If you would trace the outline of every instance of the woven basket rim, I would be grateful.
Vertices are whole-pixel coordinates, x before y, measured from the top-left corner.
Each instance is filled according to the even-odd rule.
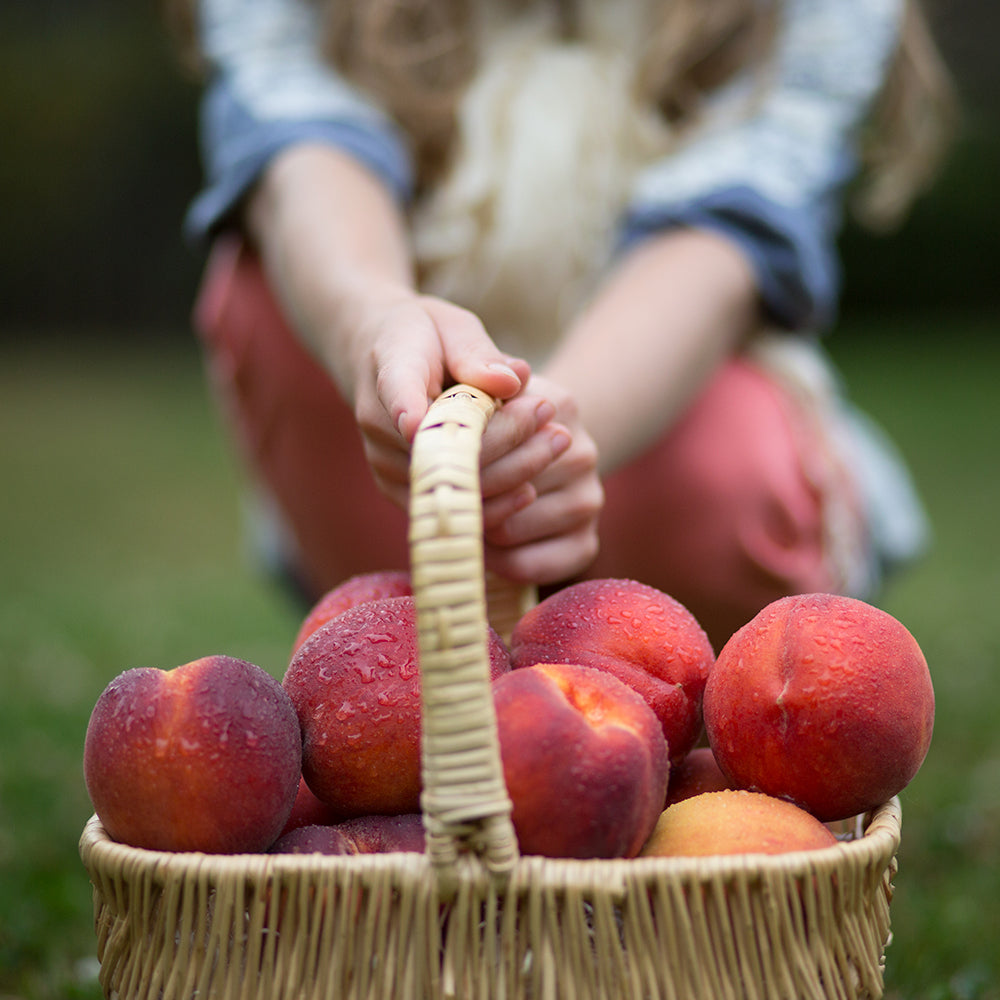
[[[567,873],[592,878],[596,883],[629,875],[638,877],[668,875],[686,878],[702,876],[717,879],[766,872],[795,876],[852,863],[861,866],[880,856],[888,862],[899,848],[901,825],[901,809],[898,795],[865,816],[863,837],[840,841],[827,847],[774,854],[751,853],[697,856],[575,859],[520,855],[516,866],[523,875],[557,886],[564,883]],[[200,852],[171,852],[135,847],[112,840],[95,813],[86,824],[80,840],[80,851],[89,867],[98,869],[115,864],[146,871],[155,881],[172,878],[184,871],[197,871],[204,877],[266,878],[275,873],[299,874],[306,873],[328,874],[344,870],[386,871],[398,868],[411,874],[425,867],[427,877],[433,877],[433,867],[425,854],[395,853],[345,855],[248,853],[244,854],[208,854]],[[465,878],[489,877],[478,860],[470,856],[460,859],[458,875]]]

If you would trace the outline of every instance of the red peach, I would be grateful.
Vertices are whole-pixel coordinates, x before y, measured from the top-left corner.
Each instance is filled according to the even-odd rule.
[[[666,806],[706,792],[731,789],[733,785],[722,771],[710,747],[695,747],[683,759],[672,767],[667,791]]]
[[[706,634],[691,613],[672,597],[648,585],[629,580],[601,579],[571,585],[553,594],[528,611],[515,626],[511,639],[511,657],[514,668],[545,662],[573,663],[604,669],[642,694],[660,721],[673,763],[681,759],[696,743],[702,731],[702,695],[714,654]]]
[[[827,594],[810,594],[783,598],[766,607],[727,641],[709,678],[703,704],[709,741],[720,767],[735,785],[793,801],[826,822],[838,820],[873,809],[901,791],[916,774],[928,751],[933,730],[934,694],[927,663],[913,635],[891,615],[860,600]]]
[[[425,835],[422,816],[418,813],[397,816],[381,815],[358,817],[331,825],[312,825],[301,827],[281,837],[272,847],[270,853],[285,853],[306,854],[317,853],[330,855],[404,852],[409,853],[423,853],[425,849]]]
[[[300,777],[299,785],[295,800],[290,814],[281,833],[282,836],[298,828],[315,825],[331,825],[337,823],[342,817],[328,805],[317,798],[305,781],[304,777]]]
[[[658,820],[651,836],[641,850],[641,856],[699,856],[752,853],[777,854],[830,847],[838,842],[833,833],[810,813],[785,800],[746,790],[719,790],[690,797],[667,807]]]
[[[302,622],[293,644],[292,655],[316,629],[349,608],[374,600],[390,597],[413,595],[409,573],[403,570],[386,570],[356,575],[328,591],[312,607]]]
[[[522,854],[580,858],[633,857],[649,835],[662,809],[670,766],[666,744],[658,720],[643,698],[612,674],[592,668],[562,664],[540,664],[515,670],[494,682],[494,698],[505,783],[512,803],[512,822]]]
[[[84,773],[88,792],[100,821],[113,839],[132,846],[163,851],[199,851],[209,853],[254,853],[266,850],[282,830],[292,808],[301,772],[302,744],[298,720],[290,700],[278,681],[258,666],[229,656],[210,655],[167,671],[154,668],[131,668],[110,682],[97,701],[89,722],[84,747]]]
[[[344,818],[373,814],[402,814],[420,812],[421,768],[421,709],[415,607],[412,596],[377,599],[348,609],[315,631],[294,654],[282,682],[297,711],[304,738],[303,775],[313,793]],[[491,678],[509,670],[509,655],[499,635],[489,630]]]
[[[282,835],[271,847],[268,853],[275,854],[318,854],[335,856],[344,855],[353,855],[358,853],[357,846],[336,824],[312,824],[296,828]]]

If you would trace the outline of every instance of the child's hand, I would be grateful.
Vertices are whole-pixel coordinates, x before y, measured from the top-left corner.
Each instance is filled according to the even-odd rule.
[[[372,473],[383,492],[398,505],[406,507],[409,484],[409,456],[413,437],[431,402],[449,385],[459,381],[471,384],[501,400],[517,395],[531,373],[527,364],[498,350],[474,314],[441,300],[404,291],[371,299],[351,341],[348,389]],[[515,447],[535,432],[541,422],[534,413],[521,406],[503,422],[509,436],[506,448]]]
[[[485,499],[484,516],[487,565],[500,575],[520,582],[553,583],[578,575],[592,562],[598,551],[598,520],[605,496],[597,472],[597,448],[580,421],[575,402],[565,390],[544,378],[533,376],[525,393],[509,402],[493,419],[484,438],[482,484]],[[527,440],[492,457],[490,439],[492,434],[503,435],[501,418],[512,415],[520,406],[545,417],[554,408],[553,420],[542,424]],[[520,501],[510,512],[503,505],[516,499]],[[500,485],[507,488],[491,499],[492,491]]]
[[[466,382],[506,402],[490,420],[483,438],[481,462],[487,561],[498,573],[523,582],[553,582],[576,574],[592,561],[597,552],[597,517],[604,499],[596,469],[596,446],[579,421],[576,406],[568,393],[545,379],[531,377],[528,365],[499,351],[473,313],[433,297],[401,293],[371,299],[351,345],[354,407],[369,464],[379,486],[388,497],[405,509],[409,490],[409,457],[413,436],[430,403],[452,382]]]

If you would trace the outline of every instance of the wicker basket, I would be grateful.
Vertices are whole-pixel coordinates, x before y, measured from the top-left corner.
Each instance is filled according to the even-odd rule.
[[[864,835],[821,850],[769,856],[572,861],[518,855],[500,763],[486,657],[486,618],[504,633],[523,609],[523,593],[484,586],[478,475],[479,442],[494,401],[462,385],[439,398],[418,433],[412,458],[411,569],[417,606],[423,685],[424,793],[422,808],[429,839],[427,853],[349,856],[170,854],[113,843],[94,816],[84,829],[79,849],[94,888],[97,947],[105,996],[124,998],[278,1000],[367,1000],[661,998],[675,1000],[881,997],[883,990],[883,956],[890,937],[889,907],[900,835],[900,807],[895,798],[867,817]]]

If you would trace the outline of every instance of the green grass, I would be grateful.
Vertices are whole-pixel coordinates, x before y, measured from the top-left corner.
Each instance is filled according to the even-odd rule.
[[[856,398],[890,431],[909,459],[932,520],[935,542],[925,561],[890,584],[880,603],[909,627],[922,646],[932,670],[936,693],[935,736],[926,762],[903,796],[903,838],[893,915],[894,942],[887,954],[887,985],[892,997],[926,1000],[1000,997],[1000,852],[1000,730],[995,723],[1000,702],[1000,525],[1000,411],[995,388],[1000,352],[991,324],[928,321],[914,325],[902,323],[855,331],[835,351]]]
[[[89,713],[106,682],[125,668],[141,665],[169,667],[214,650],[244,657],[281,676],[300,611],[281,590],[257,576],[242,551],[237,524],[238,472],[207,401],[195,348],[181,335],[176,342],[6,339],[0,353],[0,999],[96,998],[90,887],[77,855],[77,839],[90,810],[81,774],[82,743]],[[1000,918],[1000,732],[994,720],[1000,701],[999,510],[1000,504],[995,373],[1000,370],[1000,346],[985,322],[926,320],[915,327],[900,320],[847,328],[831,345],[856,399],[886,427],[909,457],[934,522],[935,544],[922,563],[892,582],[879,602],[911,628],[932,665],[938,701],[934,744],[921,772],[903,795],[903,840],[893,913],[894,941],[887,953],[887,991],[892,1000],[999,1000],[1000,982],[995,928]]]
[[[0,991],[29,1000],[97,995],[90,957],[94,952],[89,884],[76,852],[78,835],[91,811],[82,780],[82,744],[90,710],[108,680],[132,666],[173,666],[213,651],[247,658],[281,676],[299,611],[252,572],[243,556],[236,517],[236,473],[207,402],[196,355],[182,340],[180,347],[161,343],[5,345],[0,362],[0,539],[0,977]]]

